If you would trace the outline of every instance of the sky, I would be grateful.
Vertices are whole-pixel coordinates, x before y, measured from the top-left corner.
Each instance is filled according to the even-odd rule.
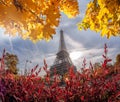
[[[83,59],[86,58],[88,66],[90,61],[93,63],[98,62],[100,62],[101,64],[102,58],[103,60],[102,55],[104,51],[104,44],[106,43],[108,47],[108,55],[113,61],[114,63],[116,55],[120,53],[120,37],[111,37],[109,40],[105,37],[102,38],[99,33],[94,32],[90,30],[85,30],[87,31],[81,30],[83,31],[78,30],[77,25],[77,23],[81,21],[85,13],[86,4],[90,1],[88,0],[79,0],[80,10],[80,15],[73,19],[68,19],[68,17],[62,13],[60,14],[62,14],[59,27],[56,29],[56,33],[53,37],[53,39],[48,42],[44,41],[40,41],[35,44],[32,41],[28,40],[23,40],[19,37],[11,37],[7,35],[4,34],[3,29],[0,28],[0,55],[1,55],[4,48],[5,48],[7,52],[13,53],[17,55],[19,59],[19,62],[18,67],[22,74],[25,68],[26,60],[28,60],[28,62],[26,66],[29,69],[33,68],[37,63],[41,68],[43,65],[43,61],[45,58],[48,65],[48,67],[52,65],[56,56],[59,46],[59,40],[60,30],[62,29],[64,32],[65,44],[66,42],[67,49],[73,62],[76,67],[77,65],[77,69],[81,68]]]

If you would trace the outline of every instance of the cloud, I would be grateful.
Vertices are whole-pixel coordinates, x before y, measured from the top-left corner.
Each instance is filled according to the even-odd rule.
[[[78,69],[82,67],[82,64],[85,57],[87,65],[88,67],[89,65],[89,63],[92,62],[93,64],[97,62],[102,63],[104,60],[102,56],[104,53],[104,48],[99,49],[95,49],[91,48],[91,49],[84,50],[82,53],[81,57],[77,58],[79,59],[73,60],[73,61],[76,66],[79,66],[77,67]],[[107,54],[108,58],[112,59],[113,62],[111,63],[115,62],[115,58],[117,54],[116,53],[116,48],[108,48],[108,56]]]
[[[64,33],[66,44],[69,50],[75,49],[74,50],[77,48],[77,49],[81,49],[82,50],[83,49],[83,45],[80,43],[74,40],[69,36],[65,33]]]

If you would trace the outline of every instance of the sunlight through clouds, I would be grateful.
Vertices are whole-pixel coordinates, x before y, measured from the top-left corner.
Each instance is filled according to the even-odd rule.
[[[70,56],[72,60],[77,60],[78,59],[83,55],[81,51],[74,51],[70,53]]]

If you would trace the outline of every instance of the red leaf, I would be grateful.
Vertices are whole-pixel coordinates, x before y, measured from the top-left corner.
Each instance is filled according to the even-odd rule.
[[[45,67],[43,67],[44,71],[47,71],[47,68]]]
[[[45,59],[44,60],[44,65],[47,69],[48,66]]]
[[[84,96],[81,96],[81,101],[84,101]]]
[[[109,62],[110,62],[113,60],[111,59],[106,60]]]
[[[38,67],[38,64],[34,67],[33,72],[35,72]]]
[[[106,59],[106,56],[105,55],[101,55],[104,56],[102,57]]]
[[[0,91],[0,98],[2,101],[2,102],[6,101],[4,100],[4,96]]]

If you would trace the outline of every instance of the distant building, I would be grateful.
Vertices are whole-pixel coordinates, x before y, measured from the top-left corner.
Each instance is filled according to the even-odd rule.
[[[73,64],[70,57],[69,58],[69,53],[67,52],[67,48],[66,47],[64,37],[62,29],[60,32],[60,40],[58,54],[57,52],[55,60],[53,64],[50,68],[50,76],[53,76],[56,69],[56,73],[60,75],[61,76],[62,76],[66,73],[68,72],[70,67],[73,66],[75,72],[76,72],[76,68]]]

